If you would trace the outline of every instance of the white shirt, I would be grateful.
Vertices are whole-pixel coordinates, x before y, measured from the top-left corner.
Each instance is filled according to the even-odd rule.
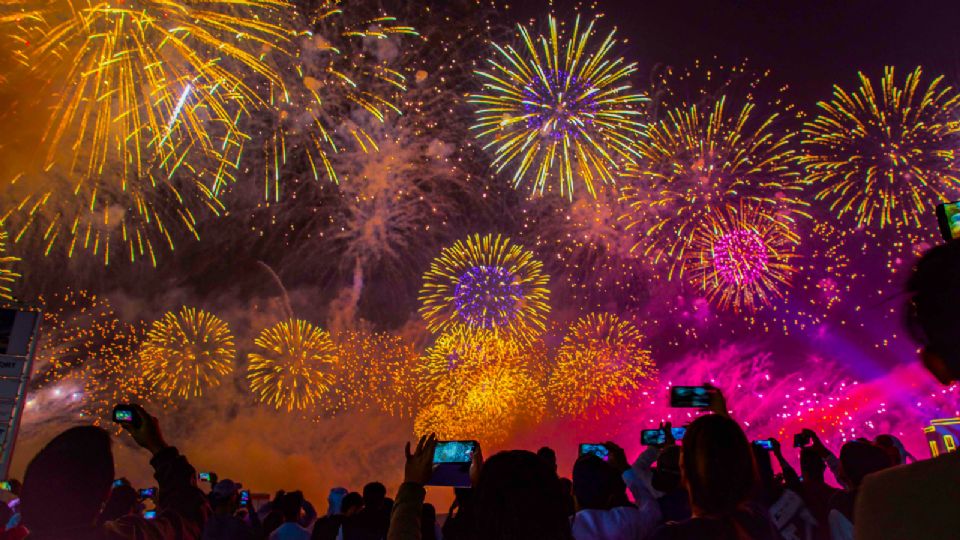
[[[577,512],[572,521],[572,532],[575,540],[644,540],[650,536],[661,520],[661,513],[659,505],[642,478],[634,469],[629,469],[623,473],[623,479],[634,497],[637,507],[618,507],[607,510],[596,510],[588,509]]]
[[[310,540],[311,535],[309,531],[298,524],[293,522],[286,522],[269,535],[269,540]]]

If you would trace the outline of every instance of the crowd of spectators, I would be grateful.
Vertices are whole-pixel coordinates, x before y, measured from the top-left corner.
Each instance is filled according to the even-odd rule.
[[[788,447],[799,457],[800,474],[789,463],[779,440],[750,441],[718,389],[712,389],[710,405],[688,425],[682,441],[675,441],[670,424],[662,425],[664,441],[647,447],[631,464],[622,448],[613,442],[604,443],[605,459],[589,451],[578,457],[567,480],[560,473],[553,449],[501,451],[485,460],[479,447],[472,454],[468,488],[456,488],[454,502],[442,518],[424,498],[434,470],[435,436],[424,437],[405,449],[404,479],[393,500],[383,484],[373,481],[356,493],[340,487],[330,490],[322,517],[300,491],[276,493],[269,501],[254,501],[238,482],[207,476],[209,490],[202,490],[196,469],[163,436],[156,418],[139,406],[133,406],[139,422],[122,425],[135,442],[151,454],[157,493],[138,491],[125,480],[116,480],[109,432],[89,425],[68,429],[51,440],[29,463],[22,483],[7,486],[17,497],[0,508],[0,523],[7,523],[0,540],[89,539],[158,540],[162,539],[497,540],[611,540],[616,539],[823,540],[935,539],[960,538],[960,453],[916,461],[892,435],[847,441],[836,454],[811,430],[803,430]],[[960,381],[960,282],[960,242],[934,248],[920,261],[911,279],[907,324],[922,348],[921,361],[943,385]]]

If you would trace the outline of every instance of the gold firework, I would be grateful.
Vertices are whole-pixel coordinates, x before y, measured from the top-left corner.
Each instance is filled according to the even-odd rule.
[[[205,390],[218,386],[222,378],[233,371],[236,352],[233,335],[225,322],[208,312],[184,306],[178,313],[168,312],[160,319],[153,323],[139,351],[145,375],[158,391],[171,397],[189,398],[201,396]]]
[[[261,350],[250,354],[247,376],[252,389],[260,401],[269,404],[279,410],[294,411],[306,411],[318,407],[331,410],[339,406],[335,388],[338,359],[336,347],[329,333],[303,320],[292,319],[263,330],[253,343]]]
[[[549,393],[559,413],[568,416],[580,416],[588,412],[597,417],[607,413],[618,404],[629,398],[639,389],[649,385],[658,372],[648,350],[644,345],[642,334],[633,324],[609,313],[592,313],[577,321],[569,330],[557,354],[557,363],[550,377]]]
[[[26,0],[7,4],[16,58],[24,67],[15,74],[17,87],[31,88],[31,96],[8,117],[15,127],[43,124],[35,138],[30,129],[18,129],[10,140],[13,160],[18,150],[36,155],[37,167],[14,171],[9,193],[12,207],[2,220],[16,225],[10,230],[17,242],[33,227],[46,253],[61,245],[69,256],[81,248],[102,256],[105,265],[119,246],[130,260],[146,258],[156,265],[159,247],[173,248],[174,231],[182,229],[196,236],[197,212],[222,212],[217,192],[233,179],[234,164],[245,139],[236,124],[247,108],[262,103],[257,91],[246,82],[255,78],[281,84],[276,74],[260,58],[261,52],[288,41],[287,31],[274,22],[282,11],[292,8],[283,0],[212,0],[193,5],[173,0],[130,0],[122,3],[99,0],[51,0],[29,14]]]
[[[860,72],[860,86],[852,94],[835,85],[832,100],[818,103],[821,114],[803,126],[803,153],[799,161],[805,168],[807,181],[816,191],[816,199],[829,202],[830,208],[838,217],[851,216],[858,226],[916,230],[923,227],[937,202],[952,200],[960,193],[960,173],[956,164],[960,142],[960,95],[939,76],[925,86],[921,84],[922,73],[919,67],[908,74],[901,87],[897,83],[893,67],[886,67],[877,90],[867,76]]]

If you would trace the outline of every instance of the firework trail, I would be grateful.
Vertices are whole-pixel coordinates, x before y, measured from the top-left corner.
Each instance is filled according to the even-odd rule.
[[[632,91],[628,81],[637,68],[611,53],[617,43],[613,30],[597,45],[592,44],[596,19],[583,27],[578,16],[569,34],[561,30],[556,19],[551,15],[548,19],[549,34],[533,37],[528,27],[517,25],[518,38],[524,43],[518,50],[511,45],[492,44],[496,54],[489,59],[486,71],[477,71],[477,76],[483,84],[481,91],[467,98],[476,108],[475,134],[495,155],[493,165],[499,171],[513,166],[513,185],[530,184],[532,193],[541,193],[554,188],[549,182],[559,179],[558,189],[561,195],[572,196],[578,179],[592,195],[599,184],[613,183],[623,164],[636,162],[637,155],[634,141],[644,129],[638,107],[647,98]]]

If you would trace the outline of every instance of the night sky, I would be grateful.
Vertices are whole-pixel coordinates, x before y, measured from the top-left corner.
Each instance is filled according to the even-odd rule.
[[[954,0],[654,0],[597,0],[597,10],[605,14],[607,24],[617,26],[622,36],[630,40],[625,56],[638,62],[644,75],[661,62],[680,68],[716,56],[721,63],[730,64],[746,58],[757,68],[772,68],[775,79],[789,84],[792,96],[798,103],[813,102],[828,97],[834,83],[851,84],[859,69],[876,76],[885,64],[897,66],[902,74],[919,64],[930,74],[944,74],[955,86],[960,72],[960,1]],[[523,18],[541,16],[549,7],[548,1],[522,0],[513,7]],[[571,15],[577,3],[564,0],[553,1],[555,14]]]

